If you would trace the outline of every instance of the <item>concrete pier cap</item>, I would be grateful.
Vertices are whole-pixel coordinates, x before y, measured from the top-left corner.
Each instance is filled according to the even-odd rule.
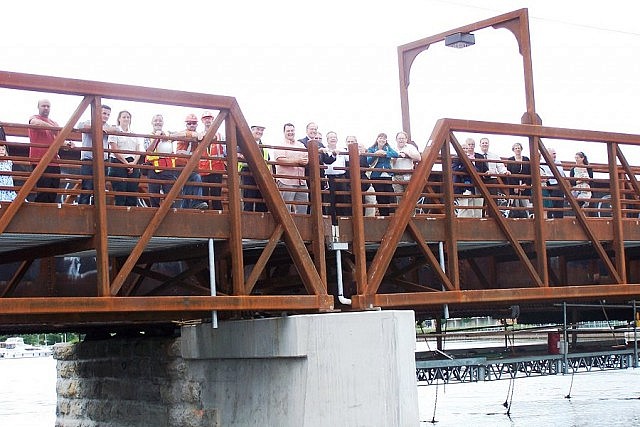
[[[181,331],[181,356],[189,366],[189,377],[198,378],[201,385],[201,407],[217,411],[221,425],[230,426],[390,426],[418,426],[419,421],[415,364],[415,319],[413,311],[368,311],[362,312],[300,315],[260,319],[221,322],[216,330],[209,324],[183,327]]]

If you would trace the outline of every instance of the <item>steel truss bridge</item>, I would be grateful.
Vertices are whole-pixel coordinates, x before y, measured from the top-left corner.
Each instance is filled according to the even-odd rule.
[[[548,127],[536,124],[517,124],[448,119],[438,120],[399,201],[391,197],[392,216],[367,216],[363,190],[376,183],[365,174],[372,168],[361,168],[358,147],[353,143],[344,153],[350,160],[339,192],[348,202],[335,202],[349,213],[334,220],[323,213],[330,205],[319,163],[309,162],[309,215],[292,214],[280,196],[272,170],[273,162],[265,162],[236,100],[231,97],[0,71],[0,89],[18,96],[65,98],[78,105],[68,118],[53,103],[51,117],[61,123],[56,139],[41,160],[29,158],[26,137],[29,124],[0,121],[6,132],[17,196],[13,202],[0,202],[0,247],[2,270],[0,285],[0,323],[5,330],[75,328],[85,325],[148,323],[210,318],[213,311],[228,317],[261,312],[327,312],[336,310],[413,309],[420,313],[438,313],[444,303],[454,313],[473,314],[520,304],[523,312],[547,309],[555,301],[628,301],[640,297],[640,198],[639,169],[633,163],[640,135]],[[93,141],[102,141],[100,106],[114,100],[155,107],[174,106],[186,111],[215,110],[218,116],[187,162],[158,208],[147,207],[149,177],[137,178],[140,207],[113,206],[111,178],[105,175],[104,148],[94,143],[93,164],[80,160],[79,149],[62,150],[66,141],[81,139],[77,123],[86,110],[91,112]],[[529,219],[506,218],[504,202],[515,186],[505,176],[488,184],[465,156],[459,140],[461,134],[494,137],[507,136],[529,148],[531,174],[523,177],[530,194]],[[182,190],[203,156],[219,131],[227,154],[222,184],[203,183],[203,187],[221,186],[220,196],[206,196],[206,201],[221,200],[223,210],[172,209],[172,202],[184,197]],[[590,181],[593,193],[586,206],[572,195],[575,183],[560,172],[547,148],[569,143],[579,147],[587,144],[607,161],[590,165],[595,173]],[[37,188],[37,182],[60,150],[63,171],[60,203],[31,203],[30,193],[49,190]],[[238,151],[242,153],[269,212],[245,212],[242,205],[251,201],[244,196],[246,172],[238,172]],[[458,218],[459,189],[464,186],[477,192],[468,198],[484,199],[483,218]],[[73,202],[83,191],[79,184],[83,178],[95,181],[94,205],[79,205]],[[539,164],[548,163],[561,196],[545,194]],[[451,162],[461,160],[470,176],[471,184],[458,184]],[[93,176],[81,176],[79,167],[92,164]],[[309,159],[318,159],[318,146],[310,143]],[[342,302],[336,299],[338,281],[345,287]],[[564,218],[546,219],[553,209],[564,213]],[[561,200],[560,208],[547,207],[552,200]],[[267,142],[278,143],[277,133]]]
[[[416,375],[419,383],[424,383],[428,385],[440,383],[458,383],[512,379],[520,377],[525,377],[612,370],[634,367],[633,349],[574,353],[563,355],[536,355],[517,357],[509,357],[491,360],[484,357],[461,359],[432,361],[416,360]]]

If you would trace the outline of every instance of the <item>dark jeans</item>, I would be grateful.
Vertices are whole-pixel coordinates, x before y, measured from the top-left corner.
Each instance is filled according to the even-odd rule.
[[[201,185],[185,185],[183,188],[182,194],[186,196],[193,196],[193,198],[185,199],[182,202],[182,208],[191,209],[198,204],[202,203],[202,196],[203,190]],[[192,172],[187,181],[199,184],[203,181],[201,177],[197,172]]]
[[[389,206],[395,202],[395,196],[392,185],[392,177],[378,177],[371,180],[375,180],[373,186],[376,193],[391,193],[388,195],[376,194],[376,199],[378,207],[379,212],[381,216],[388,216],[394,212],[394,208]],[[384,182],[375,182],[376,181],[386,181]]]
[[[94,188],[94,182],[92,177],[93,175],[93,164],[82,164],[81,167],[80,174],[84,176],[89,176],[89,178],[83,178],[82,180],[81,189],[87,191],[93,192]],[[94,204],[94,198],[92,193],[83,193],[78,196],[78,204],[83,204],[85,205]],[[105,175],[107,175],[109,170],[105,166]],[[92,159],[83,159],[83,161],[90,162]]]
[[[560,199],[556,200],[552,200],[552,208],[561,210],[555,210],[547,211],[547,218],[563,218],[564,212],[562,209],[564,208],[564,194],[562,190],[550,186],[549,191],[549,196]]]
[[[60,185],[60,172],[61,174],[60,166],[55,165],[53,166],[48,166],[45,170],[43,175],[37,182],[36,185],[39,188],[53,188],[58,189]],[[57,193],[58,192],[55,191],[51,192],[38,192],[35,198],[34,202],[51,203],[56,203]],[[48,177],[44,176],[44,174],[56,174],[52,177]]]
[[[262,199],[261,192],[256,188],[243,188],[243,198],[244,200],[243,211],[254,212],[267,212],[266,203],[247,199]],[[242,167],[241,172],[241,182],[243,186],[252,187],[258,187],[252,175],[244,175],[251,173],[249,167]]]
[[[160,199],[158,196],[154,197],[153,195],[159,195],[161,190],[165,195],[169,193],[177,177],[175,171],[165,170],[158,172],[154,170],[148,170],[148,176],[149,180],[154,180],[165,181],[167,182],[149,182],[150,203],[152,207],[160,207]],[[181,207],[181,201],[177,201],[174,205],[174,207]]]
[[[201,177],[203,183],[212,184],[219,184],[214,186],[204,186],[202,192],[204,197],[212,197],[211,206],[212,210],[222,210],[222,202],[220,198],[222,193],[222,187],[221,187],[223,175],[223,171],[218,171],[221,173],[214,173],[203,175]]]
[[[112,181],[112,187],[115,192],[119,192],[138,193],[138,180],[140,177],[140,169],[134,167],[131,173],[128,172],[128,168],[120,166],[115,167],[110,167],[108,173],[110,177],[119,178],[127,178],[130,180],[124,181]],[[135,196],[121,194],[119,195],[115,195],[115,204],[118,206],[137,206],[138,198]],[[114,158],[110,162],[117,165],[124,165],[118,160]]]
[[[351,214],[351,210],[350,206],[336,206],[339,205],[350,205],[350,194],[339,194],[350,190],[347,182],[341,181],[346,178],[346,174],[341,174],[339,175],[326,175],[328,180],[329,190],[329,194],[323,194],[323,203],[329,203],[329,206],[323,209],[325,214],[331,216],[333,222],[335,222],[337,216],[348,216]]]

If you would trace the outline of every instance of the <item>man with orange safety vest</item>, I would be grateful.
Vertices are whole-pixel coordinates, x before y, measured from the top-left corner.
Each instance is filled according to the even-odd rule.
[[[211,207],[215,210],[222,210],[222,203],[221,199],[223,175],[226,170],[225,160],[223,160],[226,156],[226,146],[219,143],[212,142],[203,154],[199,163],[199,172],[203,183],[212,184],[209,186],[204,186],[202,191],[204,198],[211,198]],[[214,120],[214,114],[210,111],[205,111],[201,116],[201,120],[205,128],[203,133],[199,134],[198,139],[201,141],[205,134],[210,128]],[[221,136],[217,132],[214,141],[221,141]],[[195,143],[194,149],[199,144]]]

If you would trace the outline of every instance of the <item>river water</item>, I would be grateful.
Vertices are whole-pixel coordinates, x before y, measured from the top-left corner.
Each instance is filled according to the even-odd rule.
[[[572,379],[571,375],[519,378],[512,382],[508,380],[459,384],[418,386],[420,427],[435,426],[439,427],[456,426],[492,427],[569,426],[573,427],[592,426],[640,426],[640,368],[615,371],[598,371],[576,374]],[[0,360],[0,426],[21,427],[51,427],[55,425],[56,386],[56,361],[51,357],[28,359]],[[504,405],[505,401],[511,404],[509,416]]]
[[[21,427],[51,427],[55,425],[56,395],[56,362],[52,356],[39,358],[5,359],[0,360],[0,426]]]

